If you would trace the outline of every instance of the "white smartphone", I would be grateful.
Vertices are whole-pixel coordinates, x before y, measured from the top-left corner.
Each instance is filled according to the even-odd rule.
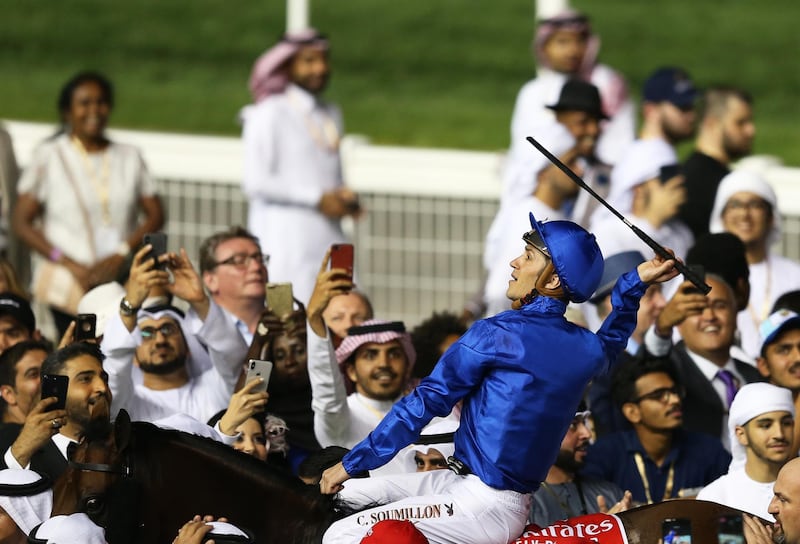
[[[249,359],[248,361],[247,374],[245,383],[249,383],[256,378],[262,378],[263,382],[260,386],[254,389],[253,392],[258,392],[267,391],[269,381],[273,366],[273,362],[269,361],[254,359]]]

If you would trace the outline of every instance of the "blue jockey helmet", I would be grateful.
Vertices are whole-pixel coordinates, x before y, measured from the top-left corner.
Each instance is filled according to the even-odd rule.
[[[530,213],[530,222],[533,230],[523,235],[523,240],[539,249],[552,260],[555,270],[570,301],[575,302],[584,302],[591,297],[599,285],[604,269],[604,260],[594,235],[571,221],[558,221],[540,222]]]

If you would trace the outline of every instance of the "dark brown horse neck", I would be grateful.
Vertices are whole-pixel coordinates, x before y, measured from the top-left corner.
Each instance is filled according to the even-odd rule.
[[[320,542],[322,534],[333,519],[332,501],[295,478],[258,460],[212,440],[176,431],[167,431],[145,423],[133,423],[125,439],[126,447],[118,448],[119,432],[107,441],[88,441],[78,446],[71,459],[83,463],[130,469],[130,478],[114,472],[100,472],[72,465],[60,479],[54,493],[54,513],[70,513],[90,509],[87,499],[100,497],[105,500],[104,510],[95,513],[96,522],[108,528],[110,544],[123,542],[122,537],[111,538],[111,534],[137,533],[136,538],[123,540],[128,542],[157,543],[170,542],[181,526],[197,513],[228,517],[231,522],[253,531],[258,543]],[[123,519],[132,509],[136,514],[134,521]],[[126,527],[123,531],[115,530],[122,525]]]

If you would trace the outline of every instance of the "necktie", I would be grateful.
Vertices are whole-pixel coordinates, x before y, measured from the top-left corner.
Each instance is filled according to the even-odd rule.
[[[726,395],[727,405],[729,408],[738,390],[737,381],[733,374],[729,370],[722,369],[715,375],[724,383],[726,390]]]

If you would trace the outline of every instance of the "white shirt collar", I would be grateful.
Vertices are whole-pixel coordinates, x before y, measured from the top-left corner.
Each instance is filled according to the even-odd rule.
[[[61,433],[56,433],[58,434],[53,435],[51,439],[63,456],[67,459],[67,449],[69,445],[73,443],[78,443],[74,440]]]
[[[706,378],[710,381],[712,381],[718,372],[723,369],[730,371],[739,381],[740,384],[744,384],[745,382],[739,372],[738,372],[732,359],[729,358],[727,362],[721,367],[707,359],[687,349],[686,351]]]

